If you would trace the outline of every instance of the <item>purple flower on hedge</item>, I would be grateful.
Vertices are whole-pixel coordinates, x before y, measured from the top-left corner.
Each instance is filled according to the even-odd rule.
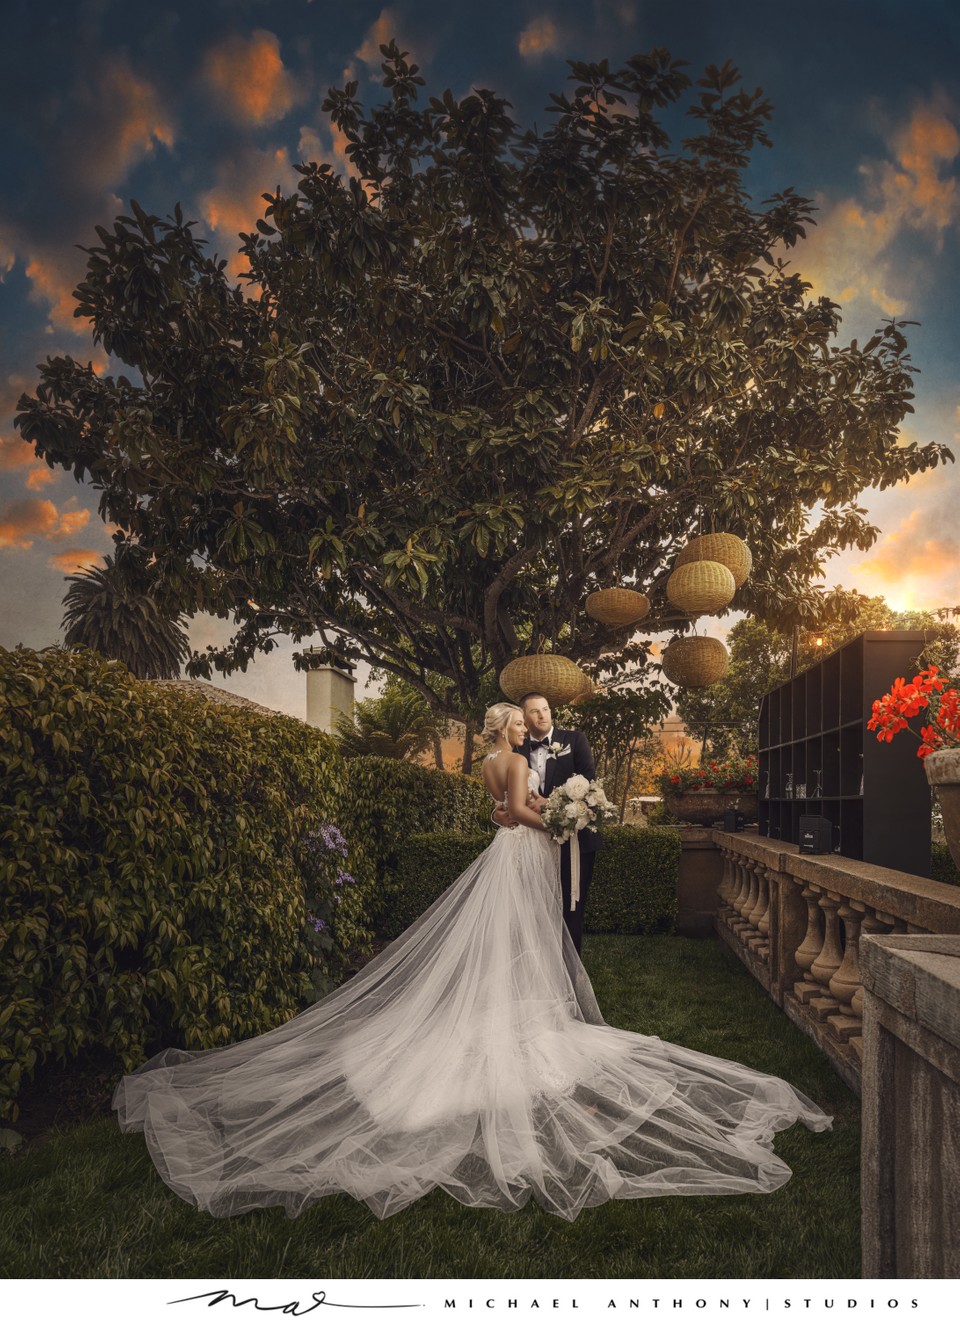
[[[314,916],[307,916],[307,922],[312,925],[314,931],[318,933],[326,933],[329,929],[328,924],[323,920]]]

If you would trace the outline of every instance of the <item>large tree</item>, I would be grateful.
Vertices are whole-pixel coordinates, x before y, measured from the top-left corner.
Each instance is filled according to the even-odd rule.
[[[848,606],[818,583],[831,550],[870,546],[876,536],[856,498],[867,487],[893,485],[950,457],[944,446],[905,441],[897,429],[910,407],[912,374],[902,322],[890,321],[864,345],[836,343],[840,308],[826,296],[815,298],[787,255],[804,233],[812,205],[791,190],[755,204],[743,183],[752,150],[766,144],[771,107],[730,65],[708,68],[696,85],[664,49],[633,57],[621,68],[572,62],[572,89],[551,97],[549,129],[524,131],[493,91],[416,101],[423,79],[394,44],[383,48],[385,104],[365,111],[354,83],[330,92],[324,107],[346,140],[353,176],[342,178],[327,164],[303,163],[296,194],[267,194],[264,217],[243,241],[250,281],[239,289],[181,213],[164,221],[139,209],[98,230],[76,306],[102,346],[136,373],[105,377],[67,357],[47,361],[35,396],[21,399],[18,427],[44,457],[101,490],[101,511],[152,557],[159,593],[236,622],[232,644],[191,660],[192,674],[242,667],[277,634],[322,640],[405,678],[447,716],[470,718],[506,660],[545,645],[615,673],[642,655],[627,629],[602,628],[581,611],[588,591],[617,582],[642,588],[654,602],[648,632],[689,626],[663,593],[676,551],[699,529],[724,528],[748,539],[756,566],[734,605],[776,623],[816,623]],[[673,146],[660,114],[686,102],[692,131]]]

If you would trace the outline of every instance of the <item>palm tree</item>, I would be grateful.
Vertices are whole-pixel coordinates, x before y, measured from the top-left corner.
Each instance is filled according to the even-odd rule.
[[[62,622],[67,646],[85,646],[122,663],[137,677],[145,679],[180,677],[181,666],[190,655],[188,636],[181,626],[183,615],[166,613],[156,604],[146,564],[140,552],[128,546],[118,550],[116,556],[106,555],[104,566],[89,568],[65,578],[69,585],[63,601],[65,612]]]
[[[434,744],[441,732],[438,722],[424,699],[414,692],[389,686],[382,696],[357,703],[351,717],[342,716],[337,722],[336,731],[342,754],[347,758],[368,755],[376,755],[411,761]]]

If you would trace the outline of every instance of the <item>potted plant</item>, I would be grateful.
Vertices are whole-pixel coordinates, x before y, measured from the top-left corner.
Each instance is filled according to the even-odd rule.
[[[878,740],[890,742],[899,731],[908,730],[921,740],[917,754],[923,761],[928,781],[936,793],[943,815],[944,834],[954,862],[960,867],[960,690],[947,679],[940,677],[936,666],[929,666],[909,682],[897,677],[890,692],[873,702],[872,715],[867,724],[868,729],[876,731]],[[918,715],[925,711],[926,722],[917,733],[908,721]]]
[[[740,756],[736,755],[722,760],[710,759],[695,767],[670,765],[661,774],[658,782],[667,809],[679,819],[697,824],[708,825],[722,819],[726,810],[733,809],[743,813],[748,824],[756,821],[758,810],[758,761],[755,755]]]

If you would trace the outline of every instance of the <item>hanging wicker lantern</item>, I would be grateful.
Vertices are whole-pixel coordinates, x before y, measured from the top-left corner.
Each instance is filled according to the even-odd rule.
[[[730,570],[723,564],[711,561],[695,561],[676,567],[667,581],[666,594],[670,602],[691,616],[715,613],[730,603],[736,591],[734,578]]]
[[[596,686],[593,680],[585,673],[581,671],[585,685],[581,691],[571,699],[570,703],[575,704],[588,699],[596,693]]]
[[[691,540],[681,551],[676,560],[676,567],[699,561],[709,561],[721,563],[731,571],[737,589],[749,578],[752,567],[752,555],[746,543],[737,536],[727,533],[701,535]]]
[[[514,659],[500,672],[499,683],[502,691],[511,701],[518,702],[523,695],[534,692],[544,696],[551,705],[569,703],[593,688],[592,680],[570,659],[562,655],[539,653]]]
[[[728,653],[723,643],[716,638],[691,636],[675,638],[667,647],[662,656],[662,670],[668,680],[682,687],[698,687],[709,686],[724,676],[728,667]]]
[[[644,618],[650,612],[650,601],[644,594],[626,588],[609,588],[592,592],[586,599],[585,610],[588,615],[595,620],[610,626],[627,626]]]

